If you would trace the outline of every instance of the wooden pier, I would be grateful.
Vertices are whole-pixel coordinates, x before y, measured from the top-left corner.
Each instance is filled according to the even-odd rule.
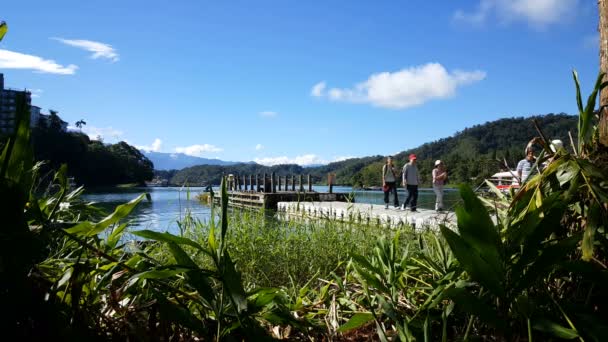
[[[384,205],[357,203],[345,193],[333,193],[332,188],[336,178],[331,173],[328,177],[328,192],[317,192],[312,190],[311,176],[307,176],[307,184],[303,183],[304,176],[277,176],[273,173],[260,175],[240,176],[229,175],[226,179],[227,183],[228,204],[232,207],[250,209],[258,209],[262,208],[276,210],[280,217],[290,219],[328,219],[359,224],[373,224],[396,228],[406,225],[419,229],[437,229],[442,224],[452,228],[456,226],[456,216],[452,211],[438,212],[427,209],[419,209],[415,213],[408,210],[401,210],[390,207],[386,210]],[[220,197],[215,195],[214,200],[219,204]]]
[[[410,225],[417,229],[422,229],[427,228],[434,229],[438,229],[439,225],[443,224],[449,227],[456,227],[456,217],[454,213],[449,211],[439,212],[427,209],[419,209],[415,212],[393,208],[385,209],[384,205],[379,205],[360,203],[328,202],[302,202],[298,203],[290,202],[279,202],[277,206],[279,214],[284,215],[288,218],[294,217],[308,219],[328,219],[361,224],[375,224],[395,228],[406,225]]]
[[[278,210],[278,202],[291,202],[295,203],[310,202],[345,202],[349,201],[348,194],[342,193],[333,193],[333,184],[335,180],[335,175],[328,175],[328,192],[317,192],[312,190],[312,180],[310,175],[306,176],[307,182],[305,186],[303,175],[277,176],[273,173],[270,174],[241,176],[227,175],[228,202],[229,206],[238,208],[257,209],[262,208],[267,209]],[[215,196],[214,201],[219,204],[219,196]]]

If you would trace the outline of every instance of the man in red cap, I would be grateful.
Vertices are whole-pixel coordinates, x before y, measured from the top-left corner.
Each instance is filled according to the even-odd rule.
[[[416,212],[417,203],[418,195],[418,188],[420,177],[418,169],[416,163],[416,159],[417,159],[415,154],[409,154],[409,163],[404,164],[402,175],[402,182],[408,191],[408,195],[402,207],[404,211],[408,204],[410,204],[411,211]]]

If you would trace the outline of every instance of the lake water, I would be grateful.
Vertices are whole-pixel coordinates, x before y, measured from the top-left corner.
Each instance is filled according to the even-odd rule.
[[[150,187],[146,188],[134,188],[124,189],[114,188],[90,190],[82,196],[84,200],[95,202],[109,213],[118,205],[125,203],[146,192],[150,193],[152,201],[142,200],[131,215],[131,225],[133,229],[146,229],[175,232],[178,230],[177,221],[183,218],[185,211],[189,210],[193,216],[201,220],[209,219],[211,212],[209,206],[201,204],[196,198],[199,193],[203,192],[203,188],[195,187],[190,188],[168,187]],[[353,192],[357,203],[383,204],[383,193],[379,191],[353,191],[351,187],[336,186],[332,189],[336,192],[349,193]],[[418,208],[434,209],[435,195],[431,189],[421,188],[419,191]],[[446,189],[444,202],[447,209],[459,199],[457,190]],[[328,192],[327,186],[314,186],[313,190],[321,192]],[[406,197],[406,191],[402,189],[398,193],[401,204]],[[392,205],[392,195],[390,199]]]

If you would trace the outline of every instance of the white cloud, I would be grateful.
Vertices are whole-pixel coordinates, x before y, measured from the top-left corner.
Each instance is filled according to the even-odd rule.
[[[302,166],[317,165],[321,164],[322,166],[331,162],[336,162],[354,158],[356,157],[351,156],[340,156],[336,157],[331,160],[327,160],[317,155],[313,154],[306,154],[291,158],[286,156],[272,157],[259,158],[255,158],[254,161],[259,164],[269,166],[284,164],[296,164]]]
[[[192,156],[201,157],[205,153],[215,153],[223,151],[223,149],[216,146],[209,144],[205,144],[201,145],[199,144],[183,147],[176,147],[175,152],[184,154]]]
[[[253,159],[256,163],[268,166],[283,164],[297,164],[302,166],[318,164],[327,164],[327,161],[314,154],[308,154],[304,155],[298,156],[291,158],[285,156],[274,157],[258,158]]]
[[[104,43],[94,41],[77,39],[75,40],[59,38],[51,38],[65,44],[85,50],[93,53],[90,57],[94,59],[103,58],[107,59],[113,62],[117,62],[119,60],[119,56],[115,49],[111,45]]]
[[[88,135],[91,140],[96,140],[100,137],[106,142],[118,142],[123,135],[123,132],[115,129],[111,127],[100,127],[88,126],[84,125],[82,129],[82,132]],[[68,127],[71,129],[77,130],[77,128],[73,127]]]
[[[476,25],[484,23],[492,14],[503,21],[512,21],[523,20],[534,26],[543,27],[560,21],[573,13],[578,6],[579,0],[480,0],[476,9],[472,12],[468,12],[461,10],[457,10],[454,14],[454,20],[466,22]]]
[[[332,88],[326,91],[322,88],[319,92],[319,97],[327,97],[331,100],[358,103],[369,103],[375,106],[394,109],[403,109],[419,105],[431,100],[451,97],[455,94],[458,87],[482,80],[486,77],[486,73],[482,71],[464,71],[456,70],[449,73],[440,63],[429,63],[424,65],[412,67],[395,72],[384,72],[373,74],[365,81],[357,84],[351,88]]]
[[[38,72],[56,74],[69,75],[73,75],[78,67],[73,64],[66,66],[61,65],[52,60],[44,59],[40,57],[7,50],[0,49],[0,68],[13,69],[30,69]]]
[[[255,150],[259,150],[258,151],[263,149],[265,147],[261,144],[257,144],[255,147]]]
[[[151,145],[147,146],[149,145],[136,146],[136,148],[149,152],[159,152],[161,148],[162,142],[162,140],[158,138],[156,138]]]
[[[337,156],[339,157],[335,157],[332,162],[337,162],[346,160],[354,158],[357,158],[353,156]]]
[[[277,112],[273,111],[263,111],[259,113],[260,116],[268,118],[276,117],[278,114]]]
[[[326,83],[325,81],[321,81],[313,86],[311,90],[311,96],[318,97],[324,96],[323,95],[323,93],[326,87]]]
[[[41,89],[28,89],[28,90],[31,94],[31,98],[39,98],[41,93],[43,93],[43,90]]]

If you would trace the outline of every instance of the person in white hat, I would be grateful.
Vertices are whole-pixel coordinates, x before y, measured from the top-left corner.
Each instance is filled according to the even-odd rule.
[[[443,211],[444,207],[443,201],[444,191],[444,185],[447,178],[447,171],[444,164],[441,160],[435,160],[435,167],[432,171],[432,181],[433,189],[436,195],[435,211]]]

